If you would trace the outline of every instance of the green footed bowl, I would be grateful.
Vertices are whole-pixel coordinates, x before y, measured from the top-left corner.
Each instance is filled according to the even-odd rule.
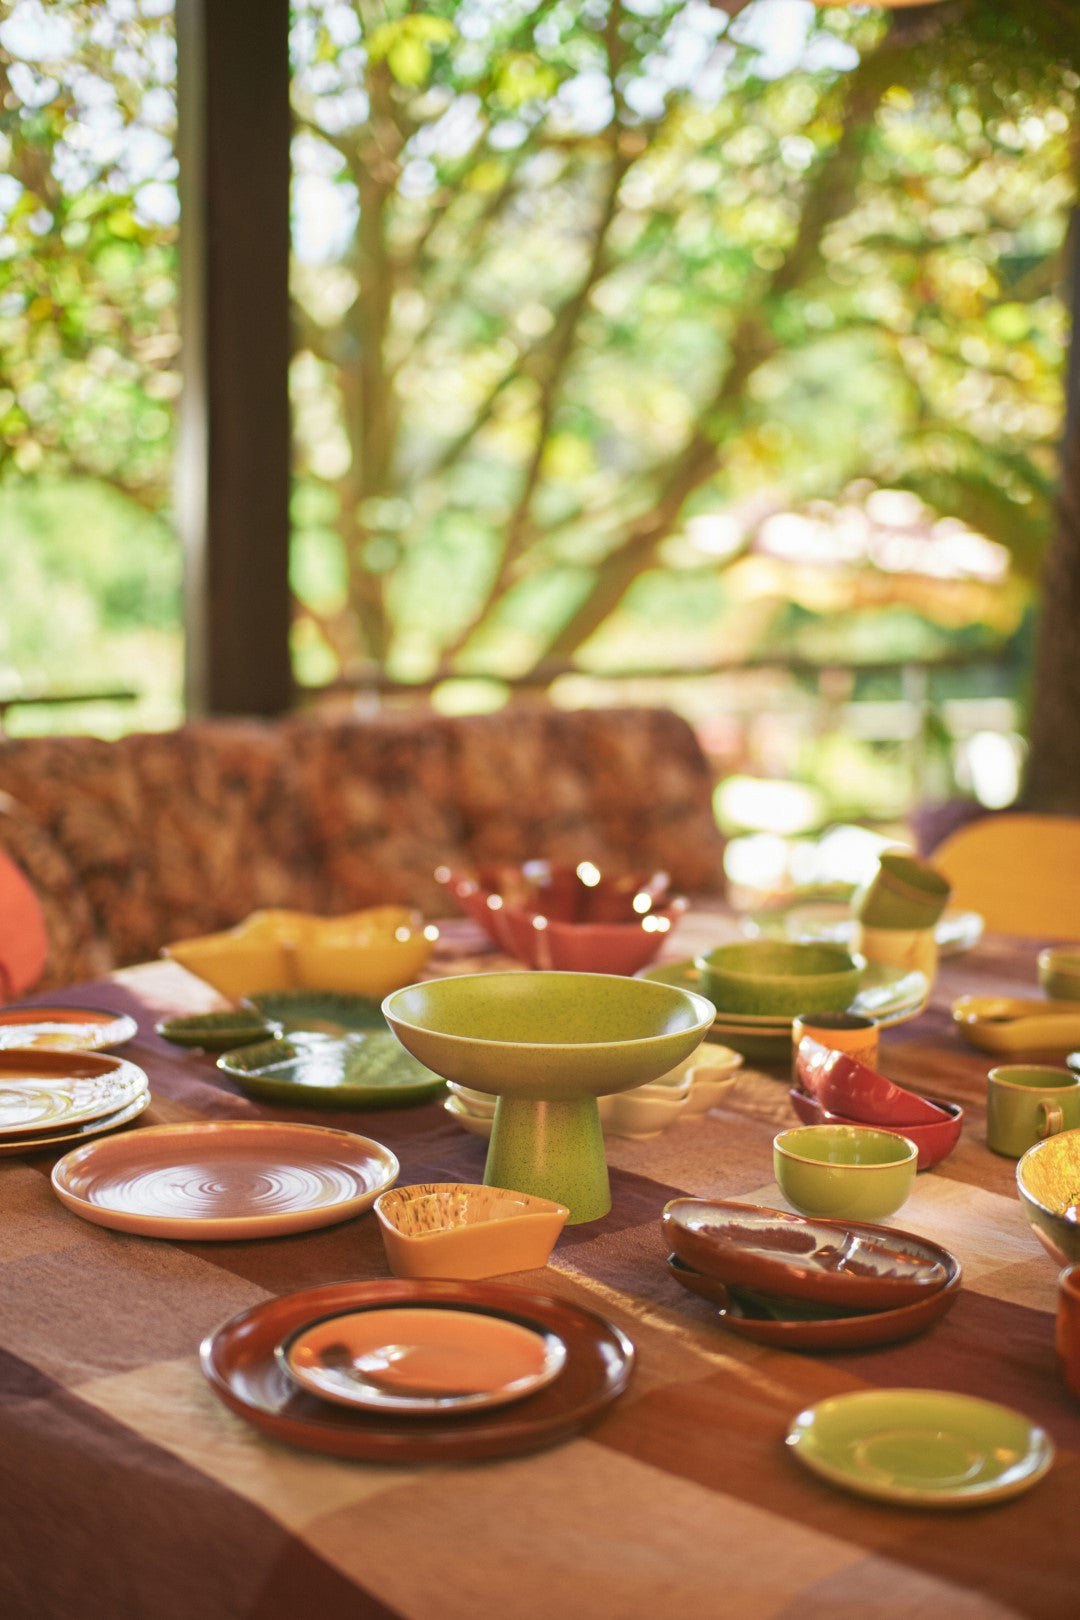
[[[392,992],[382,1003],[383,1016],[404,1047],[443,1078],[498,1096],[484,1182],[552,1199],[569,1206],[571,1222],[598,1218],[611,1204],[596,1097],[629,1089],[661,1076],[693,1053],[714,1021],[714,1006],[702,996],[662,983],[610,975],[545,971],[472,975],[432,980]]]

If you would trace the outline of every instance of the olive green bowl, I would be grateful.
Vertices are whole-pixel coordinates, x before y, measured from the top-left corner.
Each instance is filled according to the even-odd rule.
[[[714,1006],[702,996],[663,983],[614,975],[538,971],[469,975],[430,980],[393,992],[381,1003],[384,1016],[401,1043],[427,1067],[448,1080],[497,1097],[484,1182],[567,1204],[571,1223],[600,1217],[611,1205],[597,1097],[626,1091],[664,1075],[694,1052],[714,1022]]]
[[[796,1017],[807,1010],[840,1011],[846,1009],[858,991],[865,962],[842,947],[827,943],[801,943],[761,939],[723,945],[695,959],[703,992],[713,1000],[719,1012]]]
[[[774,1175],[784,1197],[798,1212],[813,1216],[877,1221],[894,1213],[904,1204],[914,1185],[919,1155],[915,1142],[891,1131],[859,1126],[821,1124],[791,1128],[774,1137],[773,1154]]]

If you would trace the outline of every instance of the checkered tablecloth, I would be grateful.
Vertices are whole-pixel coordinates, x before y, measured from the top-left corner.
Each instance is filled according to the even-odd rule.
[[[826,1356],[766,1350],[725,1333],[708,1303],[682,1291],[666,1272],[658,1215],[676,1192],[783,1205],[771,1175],[771,1136],[792,1120],[785,1078],[748,1067],[721,1106],[648,1142],[609,1140],[614,1208],[602,1221],[566,1229],[547,1271],[512,1279],[575,1299],[615,1320],[637,1345],[637,1370],[629,1392],[585,1435],[542,1452],[495,1462],[419,1467],[341,1461],[272,1443],[218,1402],[200,1374],[196,1349],[207,1331],[256,1301],[305,1286],[388,1275],[374,1216],[291,1238],[224,1244],[156,1241],[104,1230],[63,1209],[50,1190],[51,1154],[0,1160],[0,1614],[13,1620],[75,1616],[83,1620],[213,1620],[403,1616],[411,1620],[727,1620],[1026,1616],[1072,1620],[1080,1611],[1080,1404],[1062,1384],[1053,1349],[1056,1270],[1031,1233],[1015,1192],[1013,1163],[989,1154],[983,1140],[986,1059],[959,1043],[947,1015],[952,996],[973,989],[1033,993],[1035,947],[990,937],[971,955],[945,963],[929,1010],[883,1038],[882,1067],[900,1081],[965,1104],[965,1133],[949,1160],[922,1176],[894,1224],[944,1242],[964,1264],[963,1292],[951,1313],[919,1338],[888,1348]],[[801,1469],[782,1444],[791,1417],[811,1402],[849,1389],[918,1386],[973,1393],[1015,1406],[1047,1428],[1059,1448],[1053,1472],[1024,1497],[955,1515],[891,1508],[839,1492]],[[272,1110],[247,1099],[201,1054],[170,1048],[152,1032],[157,1017],[215,1004],[207,989],[174,965],[159,962],[48,999],[135,1012],[141,1033],[125,1052],[148,1070],[155,1100],[143,1123],[269,1116],[351,1127],[386,1143],[401,1159],[401,1182],[482,1179],[484,1142],[459,1130],[438,1105],[363,1115]],[[729,921],[689,918],[682,950],[730,931]],[[461,970],[476,942],[450,937],[442,966]]]

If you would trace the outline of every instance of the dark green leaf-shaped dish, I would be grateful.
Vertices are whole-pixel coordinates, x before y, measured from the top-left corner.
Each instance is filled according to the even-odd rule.
[[[243,1090],[258,1099],[300,1108],[373,1109],[394,1108],[423,1102],[444,1092],[444,1081],[409,1054],[385,1027],[381,1030],[351,1032],[339,1039],[320,1033],[297,1033],[223,1054],[217,1066],[236,1080]]]
[[[164,1019],[155,1024],[156,1033],[176,1045],[214,1051],[228,1051],[248,1043],[262,1042],[281,1032],[281,1025],[274,1020],[251,1011],[229,1009],[222,1011]]]
[[[330,991],[295,990],[261,993],[245,998],[244,1008],[279,1025],[287,1036],[295,1032],[315,1032],[339,1036],[351,1031],[388,1031],[379,999]]]

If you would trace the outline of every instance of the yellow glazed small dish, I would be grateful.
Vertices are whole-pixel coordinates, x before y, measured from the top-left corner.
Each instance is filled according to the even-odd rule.
[[[274,938],[246,937],[232,931],[177,941],[163,947],[162,953],[205,982],[225,997],[236,1000],[246,995],[278,990],[292,986],[286,947]]]
[[[499,1187],[461,1183],[411,1185],[390,1190],[394,1196],[380,1195],[374,1205],[390,1269],[401,1278],[472,1280],[544,1267],[568,1217],[568,1207],[547,1199]]]
[[[1031,997],[967,995],[952,1003],[952,1017],[962,1038],[975,1048],[995,1055],[1026,1054],[1037,1052],[1068,1052],[1080,1046],[1080,1003]]]

